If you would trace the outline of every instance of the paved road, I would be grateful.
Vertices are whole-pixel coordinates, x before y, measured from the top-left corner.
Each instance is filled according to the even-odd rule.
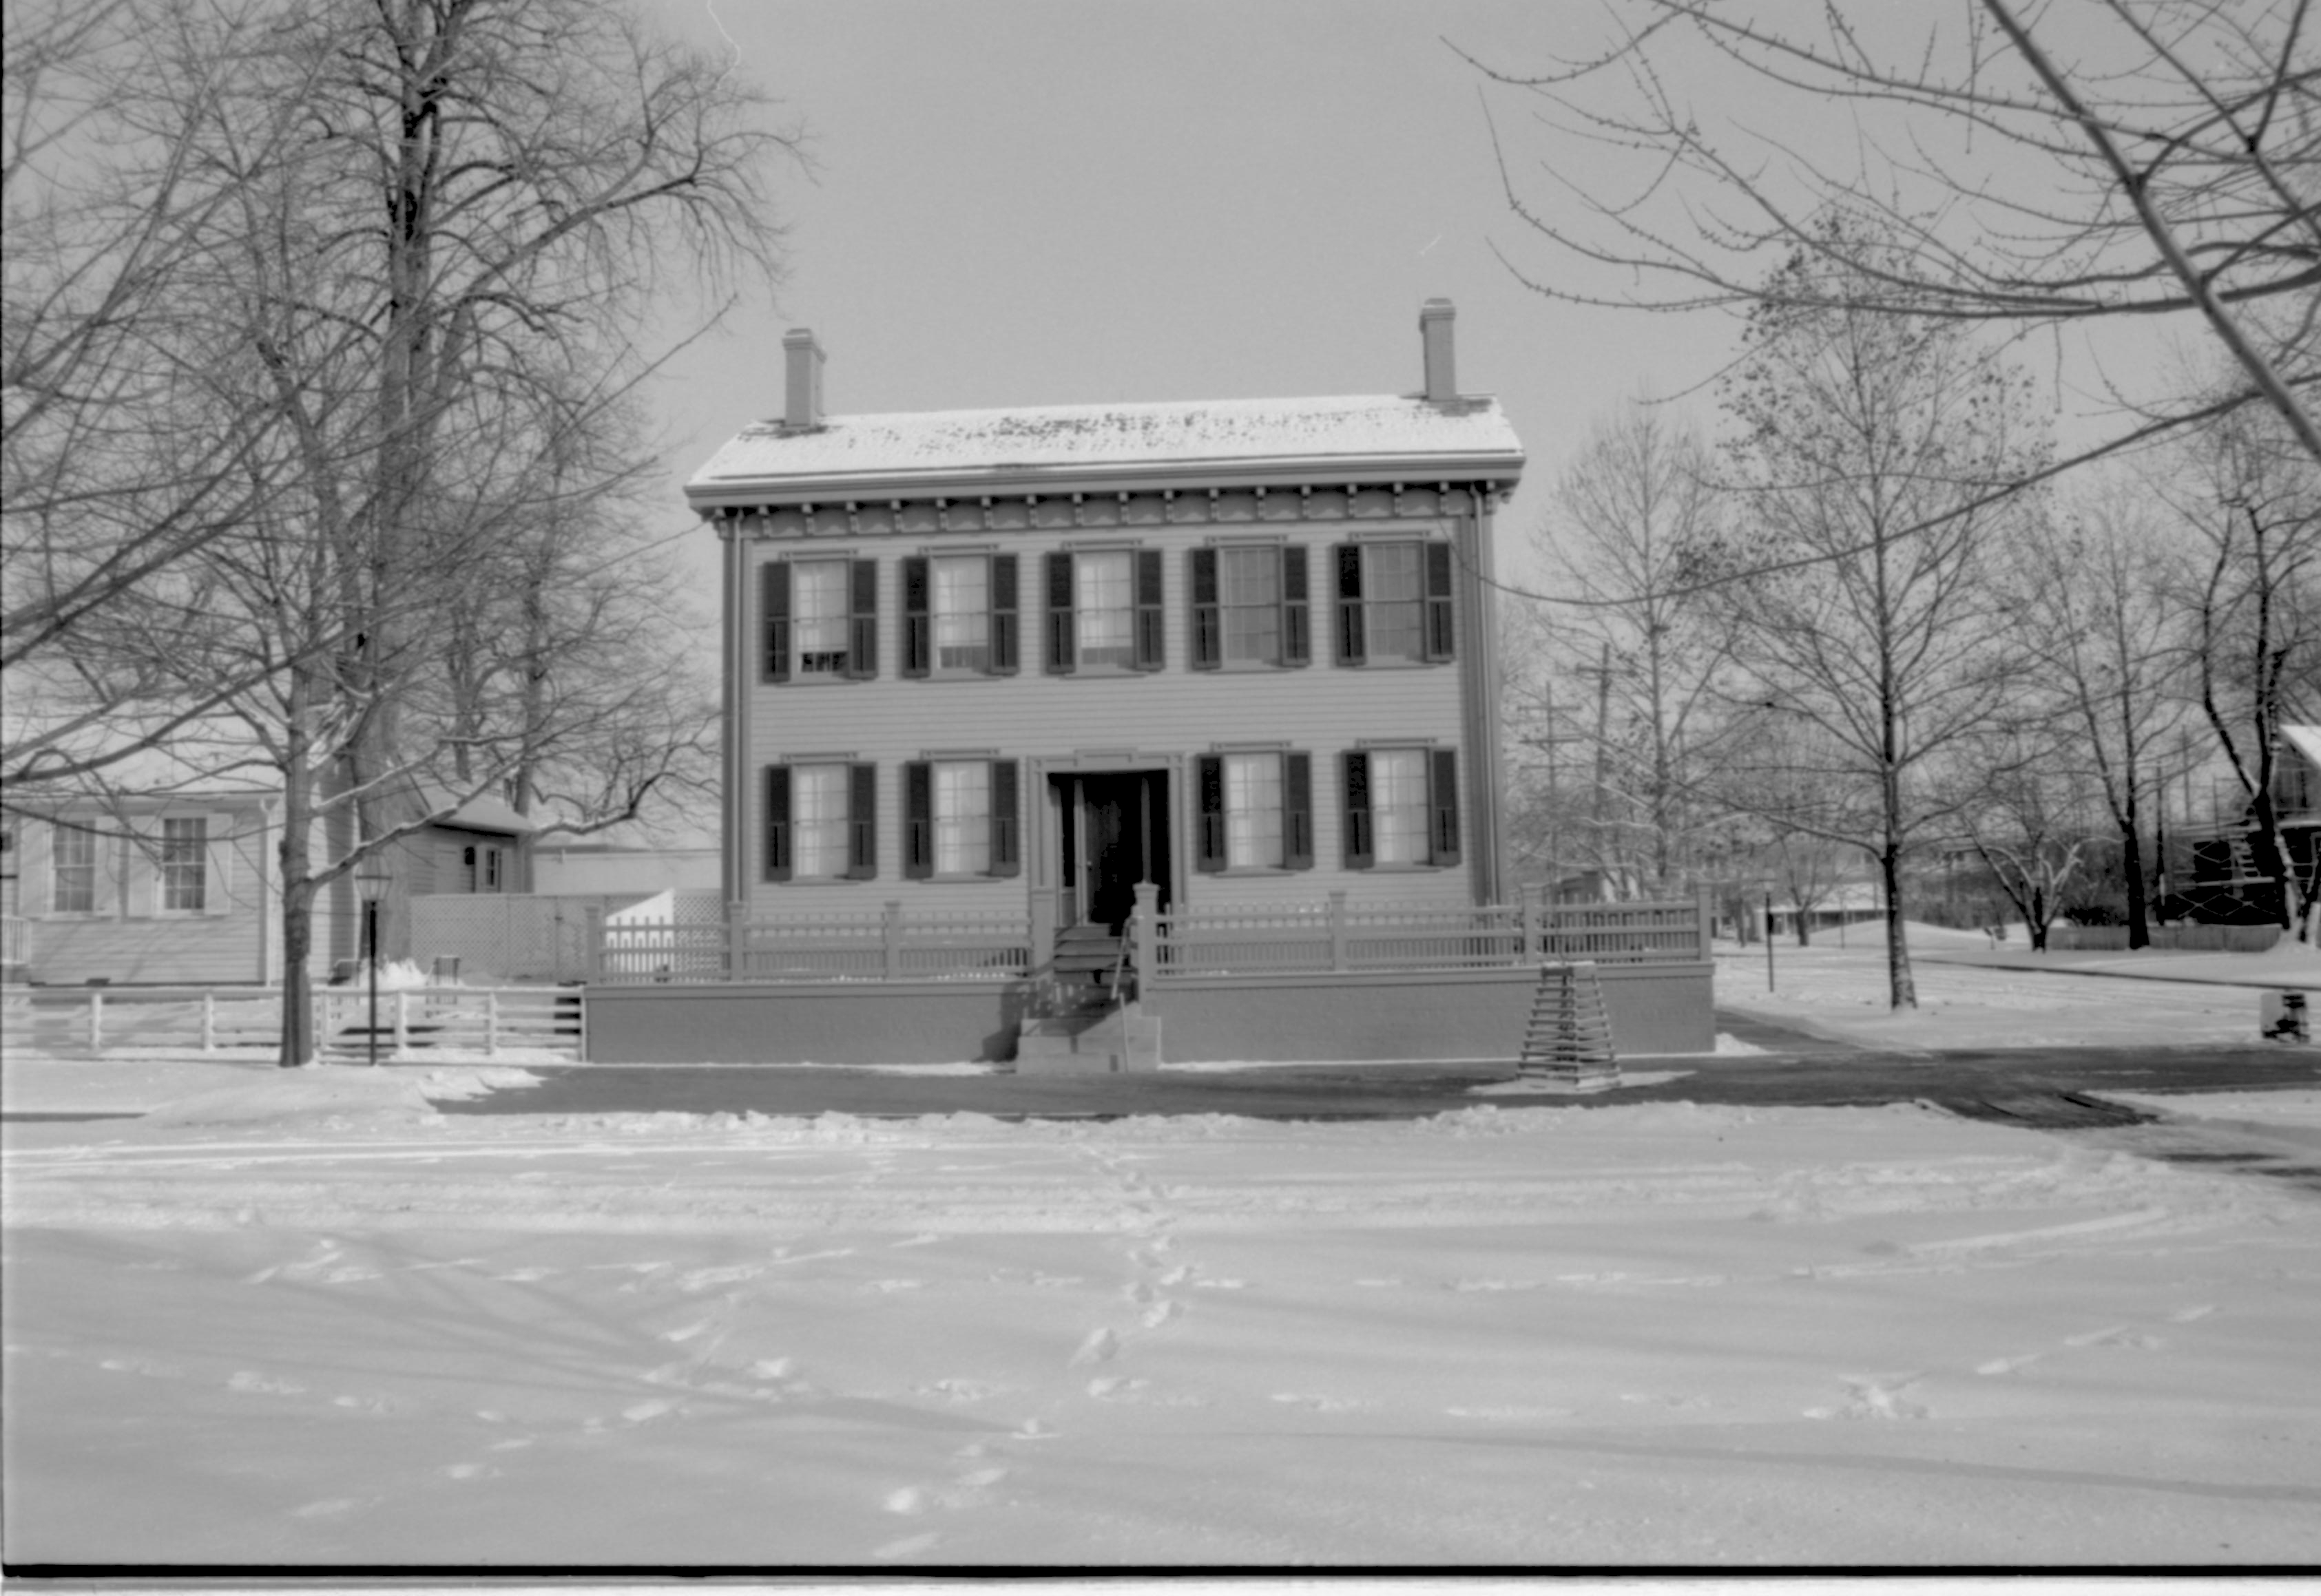
[[[1643,1061],[1630,1066],[1633,1074],[1685,1072],[1679,1078],[1579,1096],[1545,1092],[1472,1096],[1471,1087],[1509,1078],[1508,1066],[1430,1064],[1288,1066],[1212,1074],[1175,1071],[1095,1076],[918,1075],[778,1066],[526,1066],[543,1084],[438,1106],[448,1114],[574,1114],[656,1111],[906,1116],[961,1112],[1011,1118],[1099,1118],[1211,1113],[1289,1120],[1414,1118],[1470,1106],[1599,1106],[1661,1101],[1802,1105],[1862,1105],[1925,1099],[1979,1118],[2050,1127],[2126,1123],[2138,1116],[2078,1098],[2104,1089],[2144,1091],[2321,1087],[2321,1049],[2249,1047],[2125,1048],[2084,1047],[1904,1054],[1865,1051],[1758,1021],[1720,1015],[1719,1029],[1780,1052]]]

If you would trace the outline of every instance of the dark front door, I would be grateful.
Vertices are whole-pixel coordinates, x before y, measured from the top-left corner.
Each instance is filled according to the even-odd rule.
[[[1056,777],[1061,788],[1066,897],[1078,921],[1119,929],[1133,912],[1137,883],[1153,881],[1164,906],[1169,900],[1167,786],[1165,772],[1148,771]]]

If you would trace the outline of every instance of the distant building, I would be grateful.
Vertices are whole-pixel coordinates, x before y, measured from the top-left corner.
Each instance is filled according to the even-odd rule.
[[[2229,800],[2219,794],[2214,824],[2192,839],[2191,884],[2167,906],[2194,918],[2213,920],[2279,920],[2280,886],[2276,875],[2261,867],[2251,805],[2233,785]],[[2287,865],[2305,884],[2308,900],[2321,881],[2321,726],[2292,725],[2281,728],[2270,792],[2288,854]]]

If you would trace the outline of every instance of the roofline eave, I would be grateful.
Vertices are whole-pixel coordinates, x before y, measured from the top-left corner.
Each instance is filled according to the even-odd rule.
[[[1456,481],[1510,489],[1522,473],[1526,458],[1517,449],[1475,452],[1283,458],[1247,462],[1205,460],[1125,467],[1117,464],[1038,466],[1007,465],[966,469],[877,471],[798,476],[696,476],[684,486],[687,501],[705,515],[726,509],[904,498],[1048,495],[1061,493],[1126,493],[1197,489],[1234,490],[1349,484],[1365,486]]]

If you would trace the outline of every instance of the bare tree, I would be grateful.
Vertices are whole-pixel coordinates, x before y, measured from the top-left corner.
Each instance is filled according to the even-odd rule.
[[[2041,721],[2028,717],[1995,734],[1975,759],[1963,763],[1959,774],[1971,787],[1954,806],[1958,828],[2025,922],[2034,951],[2045,951],[2052,924],[2062,908],[2070,884],[2082,865],[2089,840],[2090,797],[2084,765],[2071,758],[2067,740],[2078,728],[2069,713]]]
[[[1662,310],[1773,304],[2049,328],[2195,318],[2237,370],[2225,391],[2150,396],[2144,418],[2106,448],[2254,403],[2271,409],[2307,456],[2321,460],[2314,394],[2321,374],[2321,74],[2312,63],[2310,0],[2093,0],[2064,6],[1984,0],[1870,14],[1845,6],[1737,9],[1709,0],[1621,0],[1600,33],[1538,71],[1483,70],[1534,104],[1549,150],[1533,186],[1501,144],[1507,201],[1523,223],[1562,255],[1613,269],[1595,289],[1566,269],[1521,274],[1534,289],[1558,299]],[[1813,220],[1833,204],[1877,220],[1876,239],[1819,231]],[[1806,277],[1764,275],[1768,261],[1802,248],[1829,268]]]
[[[2164,580],[2159,523],[2149,494],[2134,477],[2116,474],[2080,494],[2062,523],[2016,544],[2016,582],[2025,638],[2073,727],[2073,736],[2058,741],[2054,757],[2066,768],[2088,772],[2117,834],[2130,948],[2149,946],[2151,920],[2144,849],[2144,801],[2157,793],[2162,751],[2184,713],[2182,612]]]
[[[1728,662],[1733,622],[1728,613],[1699,597],[1673,596],[1693,552],[1711,538],[1720,508],[1708,453],[1698,436],[1652,405],[1634,403],[1597,425],[1558,484],[1553,509],[1536,539],[1561,578],[1560,590],[1591,601],[1564,615],[1549,633],[1565,680],[1586,678],[1597,712],[1588,735],[1595,767],[1597,848],[1606,862],[1617,860],[1665,895],[1696,863],[1695,834],[1716,818],[1702,790],[1720,749],[1721,714],[1711,690]]]
[[[2160,491],[2190,537],[2180,593],[2190,612],[2189,644],[2199,708],[2246,803],[2245,816],[2257,873],[2277,884],[2276,912],[2280,926],[2308,940],[2315,933],[2308,910],[2321,892],[2321,856],[2301,875],[2283,830],[2276,780],[2287,726],[2321,718],[2321,477],[2263,417],[2233,416],[2185,442],[2184,467]]]
[[[284,1064],[314,1056],[306,985],[314,909],[324,888],[471,795],[508,793],[554,823],[581,828],[635,809],[699,757],[706,715],[673,666],[680,651],[617,494],[642,468],[622,398],[650,363],[631,339],[668,292],[772,275],[779,241],[767,214],[769,162],[796,142],[762,126],[760,98],[724,63],[680,49],[614,6],[565,0],[332,0],[318,5],[127,0],[142,50],[107,86],[106,113],[130,125],[187,125],[191,159],[221,195],[174,305],[206,357],[186,377],[232,439],[237,471],[266,488],[215,534],[112,598],[120,652],[152,676],[154,698],[196,701],[232,717],[283,783]]]
[[[1799,829],[1860,848],[1875,859],[1885,890],[1890,1002],[1916,1006],[1906,936],[1907,850],[1954,806],[1932,777],[2000,718],[2017,683],[2016,628],[1997,588],[1993,544],[2014,508],[1986,500],[1983,485],[2020,473],[2039,454],[2039,440],[2025,418],[2020,380],[1956,322],[1830,306],[1836,291],[1775,286],[1752,313],[1743,360],[1726,385],[1725,404],[1737,430],[1727,454],[1747,499],[1736,537],[1711,559],[1741,572],[1722,592],[1734,619],[1738,692],[1766,714],[1802,721],[1834,762],[1825,779],[1850,795],[1831,823],[1792,822]],[[1827,271],[1826,255],[1802,251],[1779,275],[1810,280]],[[1836,232],[1858,224],[1834,217],[1819,225]]]

